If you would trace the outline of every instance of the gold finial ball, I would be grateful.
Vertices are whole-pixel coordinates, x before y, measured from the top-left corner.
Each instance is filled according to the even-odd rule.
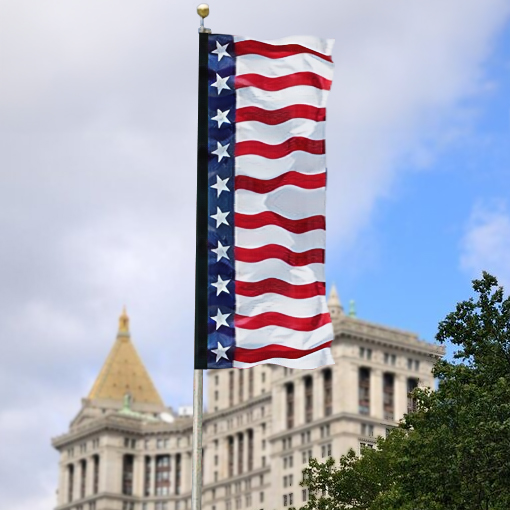
[[[209,5],[207,4],[200,4],[199,6],[198,4],[197,11],[198,15],[202,18],[206,18],[209,14]]]

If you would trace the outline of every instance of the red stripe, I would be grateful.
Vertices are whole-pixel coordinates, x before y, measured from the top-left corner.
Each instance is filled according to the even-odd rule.
[[[259,141],[249,140],[236,143],[235,148],[235,156],[252,155],[258,155],[270,159],[278,159],[286,156],[296,151],[302,151],[318,155],[325,154],[325,140],[313,140],[303,137],[292,137],[280,144],[274,145],[267,144]]]
[[[280,345],[273,344],[257,349],[249,349],[238,347],[236,348],[234,357],[236,361],[246,363],[254,363],[273,358],[298,359],[323,349],[330,348],[333,341],[329,341],[327,342],[308,350],[301,350]]]
[[[269,225],[275,225],[294,233],[298,234],[320,229],[325,231],[325,216],[319,215],[297,220],[288,219],[274,212],[267,211],[258,214],[248,215],[236,213],[235,218],[235,226],[241,228],[250,229],[254,229]]]
[[[235,190],[243,189],[262,194],[270,192],[283,186],[294,186],[305,189],[318,189],[326,186],[326,173],[314,174],[304,174],[294,171],[290,171],[272,179],[264,180],[241,175],[235,177]]]
[[[298,44],[274,45],[258,41],[250,40],[240,41],[235,43],[235,55],[239,56],[251,54],[257,54],[269,58],[276,59],[298,54],[309,54],[317,56],[327,61],[332,62],[332,57],[321,53]]]
[[[326,109],[312,106],[299,104],[289,106],[275,110],[267,110],[254,106],[243,107],[236,110],[236,122],[257,121],[269,125],[275,125],[283,123],[291,119],[300,118],[314,120],[318,122],[325,121],[326,117]]]
[[[299,318],[290,316],[276,312],[266,312],[252,317],[244,316],[236,314],[234,323],[236,328],[252,330],[259,329],[268,326],[276,326],[298,331],[313,331],[331,322],[330,313],[319,314],[313,317]]]
[[[331,90],[332,81],[312,72],[304,71],[278,77],[268,77],[254,73],[250,74],[239,75],[235,77],[235,88],[238,89],[248,87],[253,87],[267,91],[277,91],[296,86],[310,86],[324,90]]]
[[[317,248],[302,252],[294,252],[283,246],[274,244],[270,244],[257,248],[245,248],[235,247],[235,255],[236,261],[251,263],[255,263],[269,259],[279,259],[291,266],[297,267],[315,263],[324,263],[325,259],[325,250]]]
[[[275,278],[269,278],[256,282],[247,282],[235,280],[235,290],[236,294],[248,297],[255,297],[263,294],[270,293],[278,294],[295,299],[304,299],[320,295],[325,295],[325,282],[317,282],[301,285],[294,285]]]

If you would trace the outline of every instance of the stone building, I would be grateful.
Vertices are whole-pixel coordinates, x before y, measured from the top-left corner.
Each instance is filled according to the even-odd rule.
[[[334,288],[328,301],[335,332],[332,348],[335,365],[314,370],[295,370],[273,365],[262,365],[247,369],[212,370],[208,372],[208,411],[204,415],[204,475],[203,510],[271,509],[303,505],[308,495],[299,485],[302,470],[311,458],[338,457],[350,448],[360,451],[363,446],[373,447],[377,436],[384,435],[414,404],[408,393],[417,385],[433,387],[431,369],[435,359],[444,354],[442,348],[420,340],[416,335],[365,321],[344,312]],[[182,409],[177,413],[163,403],[130,338],[128,316],[123,312],[116,341],[89,394],[66,434],[53,439],[53,446],[60,452],[60,471],[57,510],[184,510],[191,507],[191,454],[192,422],[189,409]]]

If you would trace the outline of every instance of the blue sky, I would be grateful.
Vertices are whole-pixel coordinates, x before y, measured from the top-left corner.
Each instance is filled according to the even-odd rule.
[[[115,338],[118,318],[124,304],[130,316],[132,337],[166,403],[173,406],[189,404],[192,400],[196,134],[197,18],[195,2],[159,0],[44,0],[0,1],[0,436],[4,438],[0,468],[0,502],[10,510],[46,510],[54,506],[58,459],[49,439],[65,432],[88,392]],[[267,40],[298,34],[335,38],[335,75],[328,103],[327,284],[335,282],[345,306],[355,298],[359,318],[415,332],[432,342],[438,322],[471,292],[470,281],[486,268],[510,288],[510,0],[336,0],[259,0],[256,4],[229,0],[214,0],[207,23],[216,33],[232,33]],[[18,475],[30,468],[31,484]]]
[[[510,32],[508,26],[494,37],[489,55],[480,68],[479,86],[457,102],[449,115],[441,120],[439,140],[433,133],[424,133],[416,146],[420,152],[418,157],[404,157],[396,164],[403,170],[388,195],[375,206],[370,225],[360,232],[355,247],[346,251],[336,246],[328,252],[328,282],[335,282],[347,311],[350,299],[355,299],[358,317],[416,332],[424,339],[433,341],[439,321],[455,308],[456,303],[471,296],[471,280],[480,276],[483,269],[499,278],[501,284],[510,285],[510,269],[509,236],[510,200]],[[501,226],[500,252],[494,258],[479,256],[466,266],[462,264],[462,257],[475,246],[466,246],[468,233],[481,224],[486,225],[496,219],[506,219]],[[486,219],[473,220],[478,209]]]

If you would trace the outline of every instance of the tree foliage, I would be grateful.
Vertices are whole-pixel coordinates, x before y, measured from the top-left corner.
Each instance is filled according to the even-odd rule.
[[[366,449],[359,458],[352,449],[336,463],[332,458],[322,464],[313,459],[303,473],[302,485],[309,489],[309,500],[302,510],[333,510],[348,509],[373,510],[510,510],[510,298],[504,298],[503,290],[493,276],[483,272],[482,279],[473,281],[473,288],[478,298],[461,302],[440,324],[436,338],[440,343],[452,343],[456,347],[453,363],[443,359],[436,362],[433,372],[438,381],[437,391],[418,388],[413,392],[417,402],[416,411],[407,415],[386,439],[379,438],[376,449]]]

